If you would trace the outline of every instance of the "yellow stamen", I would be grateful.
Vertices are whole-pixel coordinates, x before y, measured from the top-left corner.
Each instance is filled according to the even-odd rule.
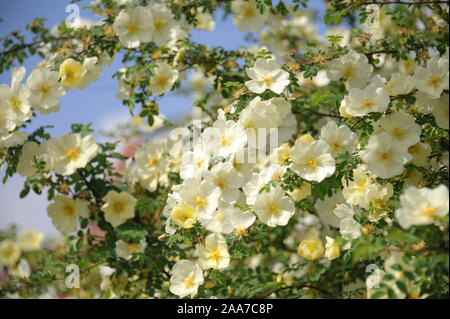
[[[113,211],[114,209],[115,213],[118,213],[119,214],[123,212],[124,208],[124,206],[122,202],[115,202],[113,206]]]
[[[436,76],[431,76],[428,80],[428,85],[435,87],[435,88],[439,86],[441,82],[441,81],[440,77]]]
[[[197,207],[203,208],[206,204],[206,199],[198,196],[195,199],[195,203]]]
[[[128,29],[129,33],[136,33],[138,29],[138,27],[136,23],[132,22],[128,25]]]
[[[73,216],[74,212],[74,208],[72,206],[68,205],[66,205],[65,207],[64,205],[63,211],[65,215],[69,216]]]
[[[70,160],[74,160],[78,158],[79,154],[79,153],[78,149],[74,148],[71,148],[66,151],[66,157],[70,159]]]
[[[306,165],[310,168],[316,168],[317,164],[317,160],[315,159],[311,159],[313,158],[309,159],[306,161]]]

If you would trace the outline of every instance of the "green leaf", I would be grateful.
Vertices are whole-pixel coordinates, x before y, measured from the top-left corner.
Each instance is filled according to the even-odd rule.
[[[129,222],[126,223],[121,225],[117,228],[117,233],[118,237],[126,242],[129,242],[138,243],[144,238],[148,235],[148,231],[145,229],[143,225]]]
[[[396,280],[396,284],[399,289],[404,293],[407,295],[408,294],[408,290],[406,284],[402,281],[398,280],[397,282]]]

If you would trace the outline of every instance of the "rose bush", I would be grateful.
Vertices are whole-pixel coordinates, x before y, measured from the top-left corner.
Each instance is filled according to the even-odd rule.
[[[0,232],[0,297],[69,296],[91,298],[237,298],[448,298],[449,274],[448,234],[449,98],[448,1],[326,1],[326,36],[319,36],[307,0],[281,1],[262,0],[168,1],[95,0],[89,8],[103,18],[101,24],[72,26],[62,23],[48,31],[40,18],[26,26],[31,39],[15,31],[1,37],[0,72],[11,71],[11,83],[0,85],[0,157],[4,172],[3,184],[16,173],[27,178],[20,196],[47,191],[49,203],[46,213],[63,237],[43,243],[43,234],[34,229],[18,233],[14,227]],[[126,154],[116,148],[116,143],[97,143],[89,125],[73,124],[65,136],[51,136],[46,126],[31,133],[26,127],[32,120],[65,107],[57,101],[69,90],[81,90],[99,79],[103,67],[111,64],[114,59],[122,59],[124,68],[117,70],[118,91],[114,92],[134,117],[129,124],[108,135],[123,143],[139,137],[137,150]],[[248,31],[250,47],[234,50],[206,46],[189,40],[192,29],[214,30],[217,9],[231,16],[236,28]],[[191,116],[181,123],[171,123],[159,114],[158,99],[169,91],[180,94],[187,90],[195,92],[196,99]],[[81,273],[81,290],[66,287],[65,268],[76,263]],[[31,72],[20,65],[27,57],[38,54],[43,61]],[[148,134],[164,127],[171,127],[171,134]]]

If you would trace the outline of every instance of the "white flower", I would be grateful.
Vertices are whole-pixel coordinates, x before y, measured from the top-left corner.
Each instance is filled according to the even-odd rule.
[[[1,100],[0,101],[0,136],[2,140],[6,138],[9,134],[10,131],[14,130],[15,126],[16,128],[15,116],[12,110],[9,106]],[[0,87],[0,93],[1,91],[1,85]]]
[[[53,71],[43,68],[36,68],[31,73],[27,80],[27,86],[30,91],[30,102],[34,109],[36,109],[44,114],[57,111],[59,110],[59,103],[58,99],[65,95],[65,90],[63,85],[59,81],[59,76],[58,72]]]
[[[120,12],[115,19],[113,25],[114,30],[117,34],[122,45],[128,48],[134,48],[139,47],[140,43],[151,42],[154,30],[154,20],[152,12],[148,8],[140,7],[136,7],[134,8],[126,8],[120,11]]]
[[[248,143],[249,147],[256,148],[265,147],[265,138],[263,145],[259,145],[259,140],[263,140],[260,136],[267,136],[272,128],[277,128],[280,120],[280,116],[276,106],[273,102],[273,100],[262,101],[259,96],[253,99],[249,104],[239,115],[239,121],[246,130]]]
[[[86,72],[83,78],[80,82],[77,87],[79,89],[83,89],[89,85],[92,82],[99,80],[99,75],[103,72],[101,64],[99,62],[97,57],[90,57],[85,59],[83,63],[83,67],[86,71]]]
[[[425,68],[418,66],[415,70],[414,77],[415,87],[420,91],[426,93],[435,98],[439,98],[441,94],[444,89],[449,89],[448,60],[443,59],[438,56],[435,56],[427,61],[427,67]]]
[[[195,26],[197,29],[207,31],[213,31],[215,27],[215,23],[214,18],[211,14],[207,12],[203,12],[204,8],[203,7],[199,7],[196,12],[195,19],[196,19]]]
[[[169,217],[176,225],[187,229],[193,227],[197,221],[198,214],[196,209],[195,209],[190,205],[184,201],[180,201],[175,197],[171,194],[168,200],[168,207],[175,206],[171,208],[170,213],[167,217]],[[167,224],[166,231],[171,232],[172,230],[169,223]]]
[[[433,223],[435,217],[442,217],[447,215],[449,211],[449,197],[448,188],[444,185],[440,185],[434,189],[424,188],[408,187],[400,197],[400,203],[402,207],[396,210],[396,217],[401,227],[407,229],[413,225],[427,225]]]
[[[231,223],[231,217],[232,213],[239,210],[239,209],[235,207],[224,201],[220,201],[217,210],[212,214],[212,218],[206,221],[205,228],[207,230],[216,233],[228,234],[233,231],[233,227]]]
[[[152,10],[153,16],[153,22],[152,20],[153,28],[153,32],[152,39],[156,45],[161,46],[166,45],[171,39],[171,35],[177,25],[173,17],[172,11],[161,3],[154,3],[146,7]]]
[[[393,73],[389,82],[385,85],[385,89],[388,91],[391,96],[408,94],[410,92],[414,89],[414,81],[412,77],[403,73]]]
[[[381,118],[374,126],[380,128],[374,132],[378,133],[381,131],[388,133],[395,147],[406,148],[419,142],[420,141],[421,129],[419,125],[415,121],[414,117],[401,110],[401,111],[392,113]]]
[[[148,87],[148,90],[157,95],[161,95],[167,92],[171,89],[178,78],[179,72],[175,69],[171,67],[168,63],[164,62],[156,62],[156,66],[154,69],[154,75],[151,76],[150,83]]]
[[[105,220],[109,222],[113,227],[117,227],[125,222],[129,219],[134,218],[135,214],[135,208],[137,201],[131,194],[125,191],[119,193],[111,189],[103,199],[105,203],[100,209],[105,213]]]
[[[431,111],[434,117],[436,122],[439,126],[440,127],[447,130],[449,129],[449,95],[447,94],[443,94],[438,101]]]
[[[183,163],[180,170],[180,177],[185,180],[192,177],[201,178],[207,172],[209,164],[210,158],[209,150],[201,143],[197,143],[194,147],[193,151],[188,151],[182,155],[182,161]]]
[[[289,73],[281,69],[281,66],[273,59],[269,59],[259,58],[255,63],[254,68],[247,68],[246,71],[251,80],[244,83],[248,88],[251,91],[258,94],[262,93],[267,89],[268,89],[277,94],[281,94],[288,84],[290,83],[289,78]]]
[[[367,56],[360,54],[353,50],[350,50],[348,53],[335,60],[331,61],[328,67],[328,77],[332,80],[338,80],[341,78],[345,78],[347,86],[354,88],[360,88],[365,86],[369,80],[372,72],[373,68],[368,62]]]
[[[301,177],[309,181],[315,181],[320,182],[334,173],[335,169],[335,161],[332,155],[329,153],[330,149],[327,143],[320,139],[309,144],[303,141],[301,141],[294,146],[291,151],[291,155],[292,163],[289,167]]]
[[[244,185],[243,190],[246,196],[246,203],[249,205],[254,205],[256,202],[259,193],[262,187],[263,187],[270,181],[277,181],[283,176],[286,171],[286,166],[283,167],[276,164],[273,164],[263,169],[258,173],[253,173],[252,177],[248,183]]]
[[[45,142],[39,144],[33,141],[25,143],[22,149],[22,153],[19,159],[17,166],[17,172],[22,176],[29,178],[29,179],[38,178],[41,176],[37,170],[35,166],[35,161],[38,162],[43,160],[46,161],[46,157],[45,155],[47,143]]]
[[[20,246],[14,241],[10,239],[6,239],[0,242],[0,264],[8,266],[14,266],[19,259],[21,254]]]
[[[364,199],[362,203],[359,203],[361,207],[368,210],[370,207],[371,202],[375,210],[368,215],[369,222],[376,222],[387,215],[387,211],[382,208],[391,197],[392,197],[393,193],[393,186],[391,183],[383,184],[374,183],[365,187],[364,192]]]
[[[340,219],[340,232],[343,237],[349,241],[361,237],[361,225],[354,220],[353,216],[355,213],[351,207],[346,204],[338,204],[333,213]],[[342,249],[349,249],[351,245],[351,242],[348,242]]]
[[[169,182],[167,172],[166,170],[168,165],[166,153],[168,147],[166,138],[157,138],[148,142],[136,150],[135,154],[135,158],[138,169],[137,174],[141,185],[150,191],[155,191],[159,184],[160,185],[167,186]]]
[[[217,269],[221,269],[225,268],[229,265],[230,259],[227,246],[226,241],[222,234],[215,233],[208,235],[205,239],[204,245],[202,244],[196,244],[196,253],[199,258],[198,262],[201,268],[205,270],[211,268]]]
[[[256,3],[255,0],[243,1],[245,0],[233,0],[231,4],[231,9],[234,14],[232,21],[237,28],[242,31],[247,30],[251,32],[257,32],[263,27],[266,20],[268,16],[267,13],[261,14],[256,7]]]
[[[338,228],[340,224],[340,220],[333,212],[337,205],[346,202],[341,192],[337,192],[330,197],[326,197],[322,200],[318,199],[314,206],[317,213],[320,219],[325,225],[329,225]]]
[[[59,73],[61,79],[61,83],[67,87],[72,88],[72,89],[76,88],[83,79],[87,71],[81,63],[71,58],[67,58],[60,66]]]
[[[199,218],[204,219],[209,219],[212,217],[212,213],[216,210],[221,192],[219,188],[209,181],[206,180],[202,181],[196,178],[190,178],[185,180],[181,186],[178,191],[180,198],[196,209],[198,213]]]
[[[258,217],[261,222],[271,227],[279,226],[285,226],[288,222],[290,218],[294,215],[295,211],[295,203],[290,197],[286,195],[284,191],[280,186],[276,186],[268,191],[263,191],[258,194],[254,208],[254,212]]]
[[[328,74],[326,70],[319,70],[316,75],[311,78],[304,78],[304,73],[302,72],[298,72],[295,76],[298,81],[299,86],[305,86],[309,84],[312,84],[318,87],[323,87],[329,84],[330,83],[330,79],[328,78]]]
[[[411,163],[417,166],[421,167],[425,167],[429,165],[428,157],[431,153],[431,146],[427,144],[420,142],[418,143],[413,145],[408,148],[408,153],[412,155],[412,159]]]
[[[335,241],[333,238],[326,236],[326,243],[325,248],[326,250],[324,255],[328,260],[332,260],[338,258],[340,255],[340,247],[339,243],[335,242]]]
[[[0,148],[5,147],[7,148],[19,146],[24,144],[28,135],[29,134],[19,131],[14,131],[2,137],[2,133],[1,122],[0,122]],[[1,121],[1,107],[0,105],[0,121]]]
[[[96,156],[99,148],[92,135],[82,137],[79,133],[73,133],[71,134],[63,135],[57,138],[49,140],[47,144],[47,150],[50,161],[51,161],[50,166],[57,174],[66,175],[71,175],[79,168],[85,167],[89,160],[90,160]]]
[[[347,152],[352,153],[355,148],[357,140],[357,135],[351,131],[349,127],[345,125],[338,127],[336,123],[332,121],[330,121],[321,128],[321,139],[325,141],[330,147],[330,153],[334,156]]]
[[[418,62],[413,58],[409,57],[408,59],[400,61],[399,69],[400,71],[401,72],[405,74],[412,74],[417,66],[418,64]]]
[[[138,244],[130,242],[128,243],[124,241],[121,239],[116,242],[116,246],[115,250],[118,257],[123,258],[127,260],[131,260],[131,259],[135,253],[143,253],[147,245],[145,238],[142,238]]]
[[[194,297],[198,290],[199,285],[202,285],[204,281],[202,270],[198,264],[188,260],[181,260],[175,264],[172,269],[172,275],[170,279],[170,292],[182,298],[188,295]]]
[[[360,205],[365,202],[365,188],[371,184],[371,180],[366,168],[360,164],[357,168],[352,170],[353,174],[353,180],[346,181],[343,177],[342,183],[344,187],[342,191],[342,195],[343,195],[347,203],[354,205]]]
[[[19,277],[23,279],[27,279],[30,277],[31,273],[31,267],[27,260],[22,258],[17,265],[17,267],[15,268],[10,269],[13,276],[15,276]]]
[[[238,173],[231,162],[226,162],[224,163],[219,163],[212,167],[208,174],[206,175],[205,179],[209,181],[220,189],[222,199],[229,203],[233,202],[238,198],[239,194],[239,188],[243,186],[244,183],[242,174]]]
[[[363,89],[357,88],[351,88],[348,94],[345,99],[347,104],[346,113],[352,116],[364,116],[372,112],[382,112],[386,111],[390,101],[388,92],[380,87],[370,84]]]
[[[79,199],[74,199],[64,196],[56,195],[53,199],[54,201],[47,208],[47,212],[48,216],[52,219],[52,223],[59,231],[64,232],[72,232],[76,231],[78,219],[80,216],[86,218],[89,216],[89,202],[85,200]]]
[[[40,231],[35,229],[30,229],[20,233],[17,238],[17,242],[23,251],[32,251],[40,249],[41,247],[42,242],[44,238],[44,234]]]
[[[7,114],[8,112],[0,110],[0,124],[6,120],[5,126],[10,132],[15,126],[19,126],[31,117],[31,109],[29,100],[30,92],[26,86],[22,84],[26,71],[24,67],[19,68],[14,68],[11,72],[11,88],[4,84],[0,85],[0,109],[6,107],[13,114]],[[5,120],[1,118],[5,116]]]
[[[223,115],[223,111],[219,110],[219,118],[213,123],[212,127],[207,127],[202,134],[202,139],[206,148],[215,156],[221,156],[225,158],[232,154],[236,153],[239,151],[243,150],[247,143],[247,135],[241,123],[230,120],[225,120],[225,116],[221,117],[220,114]]]
[[[250,212],[248,211],[243,211],[239,209],[236,209],[232,211],[231,216],[231,223],[237,235],[243,235],[246,231],[256,220],[256,216]]]
[[[399,148],[395,142],[394,144],[392,137],[388,133],[382,132],[382,133],[371,136],[368,144],[365,150],[361,152],[361,157],[371,171],[376,175],[381,178],[387,179],[402,173],[405,164],[412,159],[412,156],[408,153],[406,148]]]

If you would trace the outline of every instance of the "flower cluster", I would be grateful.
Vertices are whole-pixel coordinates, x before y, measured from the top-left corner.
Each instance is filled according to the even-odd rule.
[[[43,60],[27,77],[25,67],[12,68],[10,85],[0,85],[0,160],[7,165],[5,180],[16,172],[26,178],[22,198],[32,189],[37,194],[48,191],[47,215],[66,240],[66,245],[40,247],[44,236],[35,229],[16,236],[10,232],[0,233],[0,263],[10,277],[4,286],[13,294],[25,279],[36,285],[52,272],[43,274],[37,265],[44,260],[51,268],[79,261],[88,278],[80,296],[161,298],[172,297],[325,297],[410,298],[443,297],[446,292],[442,278],[448,278],[448,227],[449,63],[447,7],[406,9],[402,3],[364,6],[359,2],[329,3],[324,22],[331,25],[323,36],[319,34],[311,12],[280,2],[275,7],[256,0],[210,1],[97,1],[92,2],[92,10],[103,18],[100,23],[69,28],[63,24],[50,32],[37,24],[33,30],[45,36],[38,44]],[[101,77],[102,69],[120,56],[124,66],[116,72],[118,87],[116,95],[133,115],[131,122],[107,134],[123,144],[96,142],[89,125],[74,124],[68,134],[52,138],[43,127],[32,133],[26,129],[33,117],[60,111],[60,100],[70,88],[82,90]],[[232,50],[204,46],[190,41],[191,30],[214,31],[214,14],[221,7],[237,29],[256,34],[260,45]],[[158,100],[167,93],[191,95],[195,101],[190,115],[174,124],[159,112]],[[356,19],[350,13],[360,15],[360,26],[351,30],[339,25],[342,19]],[[372,275],[364,271],[368,265],[376,265],[378,270]],[[12,66],[0,58],[0,71]],[[25,298],[33,293],[20,290]],[[9,50],[21,50],[20,44]]]

